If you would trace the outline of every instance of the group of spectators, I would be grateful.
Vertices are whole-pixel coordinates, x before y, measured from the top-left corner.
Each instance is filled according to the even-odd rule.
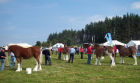
[[[75,47],[73,46],[72,45],[69,51],[69,55],[70,55],[68,62],[69,64],[71,60],[71,63],[73,63],[74,55],[76,54],[76,50],[79,48],[73,48]],[[87,50],[86,48],[86,54],[87,52],[88,56],[87,64],[90,64],[91,60],[91,56],[93,52],[93,50],[91,46],[88,46]],[[81,55],[81,59],[83,59],[83,55],[85,50],[84,49],[82,46],[78,49],[80,50],[79,51]],[[58,55],[58,59],[61,60],[61,56],[63,49],[64,48],[60,47],[58,49],[59,54]]]

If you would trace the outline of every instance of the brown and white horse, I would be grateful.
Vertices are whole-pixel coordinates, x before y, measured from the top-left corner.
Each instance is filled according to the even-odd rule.
[[[16,45],[12,45],[8,47],[8,54],[11,52],[13,52],[16,58],[18,65],[17,70],[15,71],[19,72],[22,71],[21,62],[22,57],[24,59],[28,59],[33,56],[36,60],[36,65],[33,70],[34,71],[38,71],[42,70],[40,62],[40,57],[42,56],[41,51],[41,49],[39,47],[35,46],[27,48],[24,48],[20,46]]]
[[[120,56],[121,58],[120,63],[124,63],[124,58],[125,56],[129,56],[132,55],[134,59],[135,63],[134,61],[134,65],[137,65],[137,61],[136,52],[136,48],[133,46],[131,46],[127,48],[123,46],[119,45],[116,45],[116,47],[119,51]]]
[[[98,61],[99,58],[99,65],[101,65],[100,59],[101,61],[101,56],[105,56],[106,54],[109,55],[112,61],[111,66],[115,66],[114,56],[112,55],[113,51],[113,47],[109,46],[103,46],[96,44],[94,44],[93,48],[95,49],[96,59],[95,65],[97,65]]]

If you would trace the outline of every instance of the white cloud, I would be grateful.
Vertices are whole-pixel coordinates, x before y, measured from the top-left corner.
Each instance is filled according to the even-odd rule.
[[[0,0],[0,3],[4,3],[8,2],[8,0]]]
[[[132,3],[131,7],[132,9],[136,9],[140,10],[140,2],[135,2],[133,3]]]

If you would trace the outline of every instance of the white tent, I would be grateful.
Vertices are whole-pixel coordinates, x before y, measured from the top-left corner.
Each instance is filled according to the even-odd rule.
[[[140,46],[140,40],[132,40],[127,43],[128,48],[130,46],[135,46],[137,49],[139,44]]]
[[[126,44],[118,41],[116,40],[112,40],[112,44],[115,45],[121,45],[125,46]],[[110,46],[109,42],[106,42],[100,45],[106,46]]]
[[[56,43],[56,44],[52,46],[52,50],[57,51],[59,50],[57,49],[61,46],[63,48],[64,48],[64,44],[60,43]]]
[[[64,44],[60,43],[55,43],[57,44],[53,45],[53,48],[59,48],[61,46],[63,48],[64,48]]]

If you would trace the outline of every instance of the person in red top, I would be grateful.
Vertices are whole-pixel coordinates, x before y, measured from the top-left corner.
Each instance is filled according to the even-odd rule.
[[[61,55],[63,48],[60,46],[58,49],[59,54],[58,59],[61,60]]]
[[[115,45],[114,44],[113,49],[114,61],[115,61],[117,49]]]
[[[87,49],[88,59],[87,64],[90,64],[91,60],[92,51],[92,47],[90,46],[89,45]]]
[[[83,59],[83,55],[84,49],[81,45],[80,51],[81,55],[81,59]]]

